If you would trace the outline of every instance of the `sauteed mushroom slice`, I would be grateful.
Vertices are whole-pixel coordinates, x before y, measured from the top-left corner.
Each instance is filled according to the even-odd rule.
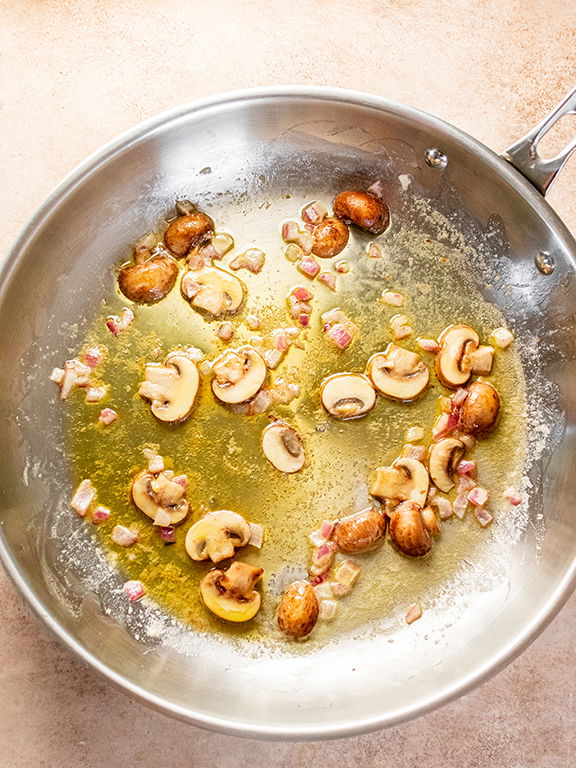
[[[428,464],[430,477],[438,489],[446,493],[450,491],[454,486],[453,476],[457,465],[465,451],[465,444],[460,440],[453,437],[446,437],[432,444],[429,451]]]
[[[185,547],[188,554],[193,560],[198,561],[209,559],[216,563],[234,556],[236,548],[244,546],[248,543],[251,535],[250,524],[240,515],[230,510],[222,510],[209,513],[191,526],[187,533],[185,541]]]
[[[245,292],[243,283],[235,276],[217,267],[205,266],[199,269],[188,271],[182,279],[181,290],[184,296],[189,299],[192,306],[215,317],[225,314],[232,314],[237,312],[243,304]]]
[[[319,612],[319,602],[314,589],[310,583],[302,580],[298,580],[289,585],[283,594],[279,605],[277,617],[279,627],[283,633],[295,639],[300,639],[310,634],[317,623]]]
[[[215,396],[224,403],[240,403],[250,399],[259,391],[266,377],[266,365],[260,354],[250,346],[245,346],[240,348],[227,350],[212,363],[212,373],[214,377],[212,383],[212,389]]]
[[[178,257],[185,256],[192,247],[209,238],[214,231],[214,223],[209,216],[199,211],[188,201],[177,201],[176,208],[179,217],[171,222],[164,233],[164,243],[171,253]]]
[[[429,381],[429,370],[422,360],[419,354],[415,353],[391,343],[383,353],[377,353],[369,359],[366,371],[374,386],[379,392],[391,398],[407,402],[416,399],[426,388]]]
[[[398,549],[405,554],[414,557],[424,556],[431,548],[432,542],[430,533],[424,524],[421,508],[417,503],[406,501],[399,505],[390,512],[389,532],[391,540]]]
[[[332,537],[339,550],[346,553],[361,553],[376,548],[382,541],[385,534],[387,517],[380,511],[372,506],[362,511],[340,519],[336,524]]]
[[[321,402],[326,411],[335,417],[344,420],[361,417],[370,411],[374,406],[376,399],[376,393],[370,380],[366,375],[345,372],[327,377],[322,381],[320,390]]]
[[[425,466],[419,461],[413,458],[402,457],[395,460],[391,467],[381,467],[377,469],[370,489],[370,494],[382,499],[413,502],[422,507],[425,503],[429,487],[429,477]]]
[[[460,324],[448,327],[443,331],[438,340],[440,349],[436,357],[436,372],[440,381],[448,388],[455,388],[465,385],[472,373],[471,354],[478,349],[479,337],[475,330],[468,326]]]
[[[339,218],[329,217],[320,222],[314,229],[313,233],[314,243],[312,247],[312,253],[321,258],[329,258],[338,254],[346,247],[349,237],[349,231],[347,226]]]
[[[477,437],[485,437],[493,431],[497,422],[500,410],[500,399],[499,394],[495,387],[487,382],[475,381],[468,388],[468,393],[460,409],[460,415],[459,428],[467,434]]]
[[[178,268],[174,259],[167,254],[153,254],[149,248],[143,246],[135,248],[134,255],[134,263],[121,268],[118,274],[118,284],[121,292],[130,300],[139,303],[154,303],[164,298],[174,286],[178,272]]]
[[[163,364],[147,363],[145,369],[144,380],[137,391],[139,395],[150,400],[152,413],[160,420],[166,422],[176,422],[185,419],[190,413],[194,405],[199,385],[199,374],[195,363],[183,353],[175,352],[167,357]]]
[[[388,206],[383,200],[368,192],[357,190],[347,190],[342,192],[335,198],[333,206],[335,215],[349,224],[353,224],[375,235],[379,235],[388,227],[390,219]]]
[[[157,524],[163,526],[176,525],[184,520],[188,513],[189,509],[188,503],[184,497],[185,488],[174,482],[162,473],[157,475],[145,470],[136,475],[132,484],[131,491],[132,500],[137,507]],[[172,494],[172,503],[168,504],[159,500],[167,498],[166,494]],[[160,495],[154,491],[154,486],[160,490]],[[174,489],[170,486],[179,486]]]
[[[254,617],[260,608],[261,602],[261,595],[254,587],[263,574],[263,570],[238,561],[231,564],[227,570],[215,569],[206,574],[200,583],[200,594],[205,605],[212,613],[225,620],[237,623],[248,621]]]
[[[277,421],[268,425],[264,430],[262,436],[262,449],[265,456],[275,468],[284,473],[295,473],[303,468],[305,461],[305,453],[302,440],[297,431],[284,421]]]

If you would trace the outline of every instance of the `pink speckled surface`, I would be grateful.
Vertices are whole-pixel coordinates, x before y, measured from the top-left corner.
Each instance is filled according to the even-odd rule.
[[[497,149],[503,148],[543,115],[576,81],[576,5],[573,0],[468,0],[405,0],[345,2],[341,0],[209,0],[134,0],[126,4],[105,0],[4,0],[0,5],[1,94],[0,129],[4,181],[0,190],[0,252],[4,252],[31,212],[60,179],[91,151],[138,121],[194,97],[247,86],[281,84],[321,84],[367,90],[436,113]],[[379,766],[566,768],[576,765],[576,597],[572,598],[547,630],[519,659],[481,688],[436,713],[395,729],[340,742],[309,744],[273,744],[239,740],[204,732],[147,710],[94,677],[57,644],[23,604],[4,573],[0,573],[0,768],[123,766],[182,768],[253,766],[375,768]],[[576,165],[573,160],[552,191],[549,200],[576,234]],[[574,120],[563,136],[575,130]]]

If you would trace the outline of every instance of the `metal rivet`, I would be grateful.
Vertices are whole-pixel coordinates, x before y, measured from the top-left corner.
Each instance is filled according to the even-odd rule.
[[[448,159],[446,155],[437,148],[430,148],[425,151],[425,156],[426,162],[430,167],[442,169],[446,168],[448,163]]]
[[[541,251],[536,254],[535,259],[535,263],[537,268],[542,274],[547,275],[552,274],[555,268],[555,264],[554,259],[551,254],[545,251]]]

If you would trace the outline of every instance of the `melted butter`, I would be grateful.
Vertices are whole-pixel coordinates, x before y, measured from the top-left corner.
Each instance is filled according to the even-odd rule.
[[[282,586],[304,573],[312,550],[307,536],[320,522],[360,510],[370,502],[366,489],[371,471],[399,456],[408,427],[424,426],[427,440],[438,409],[438,397],[448,394],[432,373],[430,389],[413,404],[400,404],[379,396],[374,410],[362,419],[342,423],[328,416],[319,404],[319,385],[324,377],[343,371],[363,372],[368,358],[391,341],[389,319],[400,311],[408,316],[415,333],[399,343],[418,352],[416,337],[436,337],[446,325],[458,322],[472,324],[485,344],[492,329],[505,323],[499,310],[485,301],[469,277],[465,255],[444,244],[395,225],[379,239],[385,257],[376,261],[365,256],[366,238],[354,235],[344,254],[352,271],[338,275],[337,294],[303,276],[285,258],[277,227],[255,241],[267,254],[265,267],[259,275],[238,271],[249,292],[243,311],[231,319],[238,331],[228,346],[214,335],[219,321],[206,321],[181,295],[178,286],[158,305],[134,308],[136,320],[127,331],[113,338],[105,327],[105,319],[128,302],[112,289],[86,338],[86,346],[99,345],[108,351],[96,374],[110,386],[106,401],[87,405],[79,391],[68,402],[71,457],[77,481],[88,476],[98,490],[98,501],[111,509],[111,519],[95,528],[96,538],[127,578],[142,580],[149,595],[173,615],[197,628],[250,636],[266,643],[284,642],[275,626],[275,611]],[[211,360],[224,349],[245,343],[252,336],[291,324],[284,298],[296,284],[309,286],[315,295],[311,327],[301,334],[305,350],[293,348],[269,378],[298,376],[302,395],[288,405],[272,407],[268,413],[250,417],[236,415],[212,397],[208,380],[202,380],[196,408],[184,424],[166,425],[153,418],[148,403],[136,395],[145,362],[160,360],[170,351],[188,346],[200,347]],[[353,558],[363,569],[352,594],[340,600],[336,621],[320,625],[313,636],[318,640],[359,627],[372,619],[384,618],[441,591],[444,581],[488,543],[489,535],[469,513],[464,521],[446,520],[430,554],[420,559],[405,558],[387,542],[378,550]],[[262,610],[252,622],[234,627],[206,612],[199,598],[198,582],[213,565],[193,563],[184,550],[185,531],[206,511],[228,508],[265,527],[263,550],[244,548],[236,557],[264,568]],[[518,482],[525,452],[524,381],[520,362],[513,348],[497,352],[492,379],[502,395],[503,411],[495,435],[478,443],[474,454],[479,466],[479,482],[490,489],[495,520],[507,510],[500,502],[503,489]],[[130,503],[129,490],[132,476],[146,465],[141,449],[154,446],[176,472],[188,474],[191,514],[177,530],[176,544],[164,545],[154,525]],[[308,459],[302,472],[282,476],[264,458],[260,448],[261,432],[271,418],[285,418],[301,433]],[[359,333],[349,350],[342,352],[328,344],[321,331],[320,313],[338,305],[359,325]],[[109,537],[116,523],[138,529],[139,543],[128,549],[116,546]],[[386,287],[398,290],[409,298],[402,309],[385,305],[379,298]],[[108,428],[98,424],[98,413],[103,406],[115,408],[120,418]],[[242,324],[249,313],[262,319],[262,329],[255,333]],[[323,269],[331,269],[338,258],[320,261]],[[434,355],[421,354],[433,372]],[[222,267],[242,249],[237,248],[225,257]],[[247,223],[242,217],[236,217],[239,232]]]

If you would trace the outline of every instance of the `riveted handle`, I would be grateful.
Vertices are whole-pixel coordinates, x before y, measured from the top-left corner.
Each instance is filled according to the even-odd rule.
[[[544,160],[538,154],[538,143],[563,115],[576,114],[576,86],[558,106],[551,111],[543,120],[523,137],[503,152],[501,156],[515,167],[522,174],[544,195],[551,185],[570,157],[576,150],[576,137],[558,154],[553,158]]]

